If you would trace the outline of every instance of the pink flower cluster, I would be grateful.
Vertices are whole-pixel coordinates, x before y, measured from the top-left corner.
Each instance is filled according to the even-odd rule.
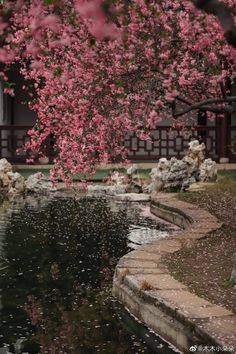
[[[21,72],[27,80],[33,80],[37,97],[30,105],[38,114],[38,122],[30,133],[31,139],[25,146],[38,155],[48,138],[53,136],[55,140],[54,148],[56,155],[53,177],[59,176],[65,179],[69,173],[92,172],[98,164],[124,160],[128,154],[123,143],[126,133],[135,132],[146,139],[148,129],[156,127],[163,117],[171,119],[171,108],[173,101],[179,94],[192,102],[218,96],[220,92],[219,82],[223,82],[227,79],[233,81],[235,76],[235,52],[226,42],[221,28],[216,18],[196,10],[191,1],[167,0],[133,0],[129,2],[118,0],[104,13],[103,0],[77,0],[73,2],[66,0],[59,0],[46,5],[44,1],[35,0],[21,1],[14,2],[6,1],[3,6],[3,14],[0,20],[0,29],[5,37],[5,45],[0,50],[0,60],[8,64],[16,62],[21,63]],[[236,5],[234,1],[224,0],[232,9],[236,14]],[[10,19],[6,25],[4,11],[11,14]]]

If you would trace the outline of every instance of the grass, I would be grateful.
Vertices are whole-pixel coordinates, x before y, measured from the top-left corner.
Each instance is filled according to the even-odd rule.
[[[40,170],[40,167],[38,171],[32,169],[26,170],[17,170],[17,172],[18,172],[24,176],[26,178],[27,178],[31,175],[37,172],[42,172],[44,175],[49,176],[50,171],[44,169]],[[110,170],[98,170],[92,178],[93,181],[100,181],[107,177]],[[82,174],[78,174],[74,176],[74,180],[79,180],[87,178]]]
[[[218,173],[219,177],[223,177],[230,180],[235,181],[236,181],[236,170],[222,170],[218,171]]]
[[[165,261],[174,277],[188,286],[190,290],[198,295],[203,297],[216,304],[221,305],[235,312],[236,312],[236,294],[235,289],[229,279],[232,271],[232,257],[236,250],[236,171],[224,171],[220,174],[217,184],[209,186],[204,192],[179,193],[179,199],[195,204],[202,208],[207,210],[218,218],[224,224],[221,228],[212,233],[205,239],[197,241],[188,248],[184,248],[172,255],[167,257]]]
[[[87,179],[94,181],[94,182],[99,181],[103,181],[104,178],[108,177],[109,173],[111,173],[113,169],[105,169],[103,170],[97,170],[95,174],[92,178],[90,177]],[[39,171],[43,173],[44,175],[49,176],[50,171],[44,169],[40,170],[40,167],[38,171],[34,169],[27,169],[29,170],[22,169],[16,170],[21,174],[26,178],[27,178],[31,175]],[[150,169],[139,169],[138,172],[139,175],[142,180],[145,180],[149,178]],[[86,176],[82,174],[76,174],[73,179],[76,181],[86,179]],[[126,172],[127,171],[123,168],[119,168],[118,171],[125,174]]]

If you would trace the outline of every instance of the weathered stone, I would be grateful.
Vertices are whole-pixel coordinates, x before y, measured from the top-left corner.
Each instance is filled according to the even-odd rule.
[[[158,274],[152,275],[147,274],[143,275],[137,275],[135,276],[139,284],[142,285],[142,282],[146,282],[156,289],[187,289],[187,287],[183,284],[174,279],[173,277],[168,274]]]
[[[184,191],[188,189],[190,185],[198,181],[202,181],[211,182],[216,180],[217,174],[216,163],[210,159],[204,160],[204,156],[205,146],[203,143],[201,144],[196,140],[194,140],[189,143],[189,148],[186,155],[182,160],[178,160],[173,156],[169,161],[165,158],[160,158],[156,168],[153,168],[150,174],[151,180],[150,185],[145,187],[149,193],[156,193],[162,190],[177,190]]]
[[[8,176],[11,182],[11,186],[9,189],[8,193],[12,195],[12,194],[16,194],[23,193],[25,189],[25,184],[24,177],[20,174],[16,172],[15,173],[11,172],[7,172],[7,176]]]
[[[135,164],[131,165],[128,169],[127,167],[126,173],[127,171],[127,175],[132,176],[137,173],[138,168],[137,164]]]
[[[123,259],[123,258],[119,261],[118,266],[118,268],[157,268],[157,264],[156,263],[152,261],[148,261],[144,260],[143,261],[130,259]]]
[[[174,289],[170,290],[162,290],[154,291],[150,294],[154,297],[160,298],[168,302],[170,306],[171,306],[177,310],[183,315],[189,318],[201,318],[218,317],[222,317],[232,315],[232,313],[226,309],[220,306],[215,305],[206,300],[195,295],[185,290],[179,290]]]
[[[202,164],[200,166],[200,180],[204,182],[215,182],[217,178],[217,171],[216,162],[209,158],[209,159],[204,160]]]
[[[132,251],[126,254],[122,259],[132,259],[137,260],[137,259],[141,261],[145,260],[146,261],[152,261],[156,262],[160,260],[161,258],[161,256],[157,254],[149,253],[144,251],[134,250],[136,251]]]
[[[16,172],[14,173],[11,165],[5,158],[0,160],[0,191],[3,195],[11,197],[15,194],[19,194],[24,192],[25,188],[25,184],[23,176]]]
[[[6,160],[8,159],[2,158],[4,159],[0,159],[0,173],[3,173],[12,172],[13,168],[12,170],[12,165]]]
[[[110,179],[110,181],[112,185],[124,185],[125,183],[125,175],[122,174],[117,171],[115,171],[111,174]]]
[[[193,294],[188,291],[184,290],[180,289],[182,290],[159,290],[155,292],[157,293],[152,293],[153,296],[161,298],[173,304],[175,308],[189,308],[194,307],[192,308],[201,307],[203,308],[212,306],[212,304],[206,300],[197,296]]]
[[[150,200],[150,195],[148,194],[140,193],[126,193],[122,194],[117,194],[116,197],[117,200],[133,202],[146,202]]]
[[[198,140],[196,140],[196,139],[189,142],[189,149],[187,153],[187,156],[195,161],[199,167],[202,162],[203,162],[205,153],[205,148],[206,148],[204,143],[202,143],[200,144]]]
[[[46,194],[44,193],[54,192],[57,190],[53,185],[51,181],[43,174],[40,172],[38,172],[34,174],[30,176],[29,176],[25,183],[27,193],[28,192],[33,193]]]
[[[227,316],[232,314],[233,313],[224,308],[220,306],[212,305],[213,306],[205,307],[181,307],[183,308],[179,309],[179,313],[189,318],[201,318],[218,317],[222,317]]]
[[[170,169],[166,177],[165,186],[164,184],[164,189],[176,189],[180,190],[183,188],[183,184],[185,184],[185,188],[189,187],[188,174],[188,170],[186,162],[182,160],[178,160],[174,158],[173,157],[170,161]]]
[[[196,319],[195,323],[205,332],[209,335],[213,337],[217,341],[219,345],[223,346],[223,345],[227,346],[229,350],[226,352],[231,353],[235,353],[236,345],[236,337],[235,333],[236,323],[236,316],[234,315],[230,315],[228,316],[220,317],[216,317],[210,318],[206,321],[207,320],[202,320]]]
[[[143,191],[143,184],[139,176],[138,171],[138,166],[135,164],[134,164],[130,166],[126,171],[128,177],[127,184],[127,192],[130,193],[142,193]]]
[[[173,239],[166,239],[162,241],[156,241],[149,245],[142,246],[141,250],[146,252],[160,254],[169,253],[173,253],[180,249],[181,247],[181,242],[177,240]]]
[[[143,274],[147,275],[145,274],[167,274],[167,270],[166,270],[163,268],[128,268],[130,269],[122,268],[117,268],[116,271],[116,275],[119,279],[119,277],[123,277],[127,275],[134,275],[139,274],[139,275]]]

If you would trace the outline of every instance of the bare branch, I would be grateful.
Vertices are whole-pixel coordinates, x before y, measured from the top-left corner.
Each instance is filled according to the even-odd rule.
[[[194,104],[185,98],[181,96],[177,96],[176,99],[183,103],[184,103],[190,106],[190,105]]]
[[[177,97],[179,100],[187,104],[189,106],[182,110],[177,111],[173,110],[172,112],[174,117],[176,118],[188,113],[191,111],[195,110],[208,111],[219,114],[229,112],[229,113],[233,111],[232,107],[228,105],[223,107],[219,107],[212,104],[229,103],[236,102],[236,96],[234,96],[228,97],[228,96],[224,98],[215,98],[207,99],[203,101],[193,104],[192,104],[187,100],[181,97]]]
[[[236,48],[236,27],[234,22],[234,18],[230,8],[221,1],[217,0],[193,0],[194,5],[198,8],[208,13],[208,14],[212,14],[216,16],[219,20],[222,27],[224,31],[224,34],[226,39],[229,44]]]

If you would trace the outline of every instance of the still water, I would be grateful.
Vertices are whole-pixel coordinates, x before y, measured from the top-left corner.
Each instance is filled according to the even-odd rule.
[[[140,353],[151,354],[157,353],[168,354],[173,353],[171,348],[128,315],[111,295],[112,278],[116,264],[120,257],[129,251],[140,228],[143,233],[149,230],[154,237],[164,237],[171,230],[171,226],[150,218],[145,207],[142,213],[139,207],[102,199],[88,198],[75,199],[71,197],[50,199],[43,197],[39,200],[31,197],[26,200],[11,204],[2,204],[0,214],[0,354],[10,353],[47,354],[91,354],[95,353],[114,354],[136,354]]]

